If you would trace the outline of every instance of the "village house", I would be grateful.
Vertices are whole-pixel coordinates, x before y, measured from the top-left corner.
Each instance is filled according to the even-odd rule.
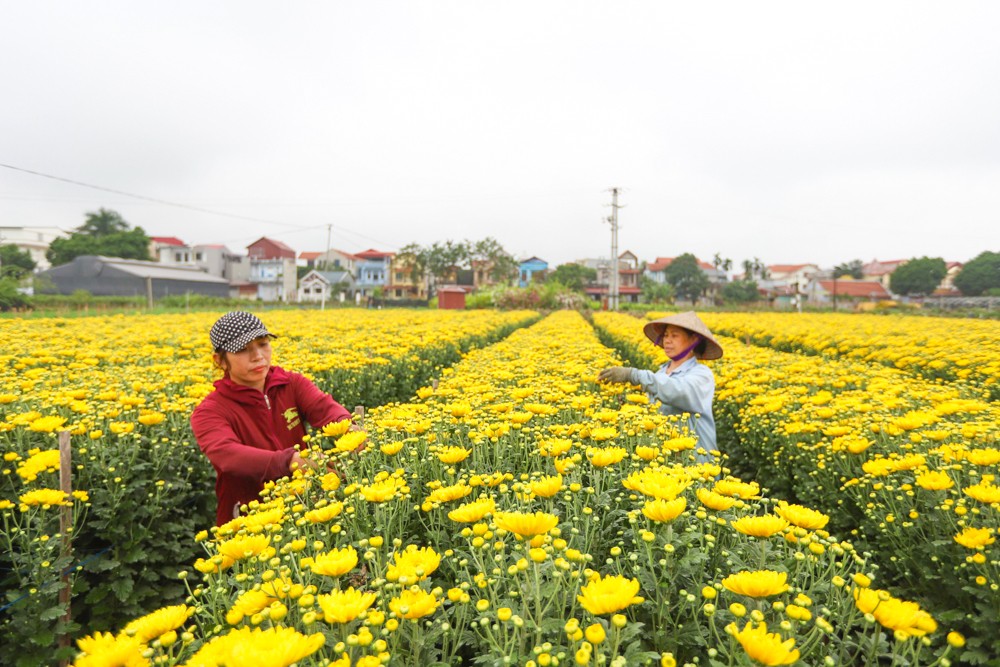
[[[297,298],[297,281],[296,254],[294,250],[282,242],[265,237],[261,238],[247,246],[249,261],[249,281],[257,286],[257,299],[264,301],[273,301],[294,302]]]

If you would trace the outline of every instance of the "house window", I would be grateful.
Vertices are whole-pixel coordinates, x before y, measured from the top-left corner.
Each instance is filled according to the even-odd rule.
[[[402,297],[402,290],[400,289],[396,289],[395,292],[395,296],[398,297]]]
[[[403,272],[399,271],[398,270],[395,274],[395,279],[397,282],[401,282],[404,280],[404,276]]]
[[[182,257],[181,253],[177,252],[179,253],[175,253],[175,261],[179,263],[182,261]]]
[[[198,252],[196,253],[195,254],[195,260],[198,261],[203,261],[204,257],[202,252]]]

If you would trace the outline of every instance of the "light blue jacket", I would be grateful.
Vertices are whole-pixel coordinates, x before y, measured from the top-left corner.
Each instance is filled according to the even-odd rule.
[[[698,437],[698,446],[708,451],[717,451],[716,429],[712,409],[715,386],[714,376],[709,368],[693,357],[668,374],[666,370],[668,364],[662,365],[655,373],[648,370],[632,369],[631,381],[635,384],[640,385],[652,400],[659,400],[662,404],[660,412],[665,415],[676,415],[689,414],[688,426]]]

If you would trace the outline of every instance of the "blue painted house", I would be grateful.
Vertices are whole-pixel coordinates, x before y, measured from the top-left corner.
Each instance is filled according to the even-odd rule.
[[[540,282],[544,280],[548,267],[548,263],[537,257],[532,257],[521,262],[519,266],[519,287],[525,287],[534,282]]]
[[[372,296],[377,288],[385,288],[390,282],[389,278],[390,262],[395,253],[378,251],[373,249],[369,249],[355,254],[354,270],[356,278],[355,291],[363,297]]]

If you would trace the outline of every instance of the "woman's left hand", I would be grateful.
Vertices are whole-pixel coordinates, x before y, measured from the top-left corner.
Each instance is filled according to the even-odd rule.
[[[602,382],[623,383],[632,383],[632,368],[624,367],[610,367],[601,371],[598,376],[598,380]]]

